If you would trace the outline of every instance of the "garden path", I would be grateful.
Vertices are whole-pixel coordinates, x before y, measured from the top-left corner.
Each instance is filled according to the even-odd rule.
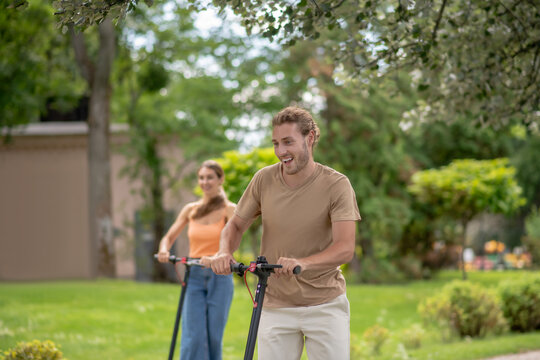
[[[536,351],[531,351],[515,354],[511,354],[493,357],[492,358],[484,359],[485,360],[540,360],[540,350],[534,350]]]

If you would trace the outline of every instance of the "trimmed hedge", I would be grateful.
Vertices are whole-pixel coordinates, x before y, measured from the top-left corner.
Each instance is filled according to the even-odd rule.
[[[501,285],[499,290],[502,301],[502,311],[512,331],[526,332],[540,329],[540,277],[526,277],[521,279],[510,282],[506,282]]]
[[[443,332],[443,337],[448,337],[454,335],[461,337],[481,337],[485,335],[489,332],[500,333],[505,327],[505,322],[502,311],[496,296],[479,285],[465,281],[454,281],[444,286],[440,293],[432,297],[426,299],[420,304],[418,309],[420,314],[426,323],[438,325]]]

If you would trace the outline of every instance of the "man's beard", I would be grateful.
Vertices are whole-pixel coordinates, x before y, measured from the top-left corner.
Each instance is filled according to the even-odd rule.
[[[295,168],[289,169],[285,168],[285,173],[286,171],[287,175],[292,175],[296,174],[302,170],[307,164],[309,160],[309,153],[306,142],[304,140],[303,146],[303,150],[295,159],[296,164]]]

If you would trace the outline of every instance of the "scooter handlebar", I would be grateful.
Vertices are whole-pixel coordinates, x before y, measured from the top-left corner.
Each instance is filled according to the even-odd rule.
[[[196,258],[184,257],[178,257],[174,255],[170,255],[168,259],[168,261],[174,264],[178,263],[179,262],[188,266],[192,266],[203,267],[205,266],[200,263],[200,259]],[[158,254],[154,254],[154,258],[158,260]]]
[[[230,265],[231,272],[243,275],[242,274],[246,271],[254,272],[256,267],[256,269],[270,272],[274,272],[274,269],[278,268],[282,268],[282,265],[276,264],[258,263],[260,264],[245,265],[242,263],[235,263]],[[293,274],[297,275],[301,273],[301,266],[296,266],[293,270]]]

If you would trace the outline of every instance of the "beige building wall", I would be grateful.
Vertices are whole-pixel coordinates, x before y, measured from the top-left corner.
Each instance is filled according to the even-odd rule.
[[[86,123],[45,123],[31,125],[21,132],[15,134],[11,145],[0,145],[0,279],[9,281],[84,278],[90,278],[90,269],[88,215],[88,181]],[[127,278],[135,278],[134,213],[142,205],[142,199],[132,192],[142,184],[118,175],[127,162],[126,158],[118,152],[118,146],[127,141],[126,133],[116,128],[111,134],[111,175],[113,219],[117,260],[117,276]],[[166,191],[165,202],[167,208],[176,212],[187,202],[194,198],[189,191]],[[172,166],[183,157],[180,151],[174,144],[164,146]],[[184,249],[187,242],[184,233],[178,242]]]
[[[35,280],[55,278],[87,278],[90,274],[88,228],[86,138],[82,135],[66,135],[57,137],[31,136],[16,136],[11,146],[2,146],[0,152],[0,280]]]

